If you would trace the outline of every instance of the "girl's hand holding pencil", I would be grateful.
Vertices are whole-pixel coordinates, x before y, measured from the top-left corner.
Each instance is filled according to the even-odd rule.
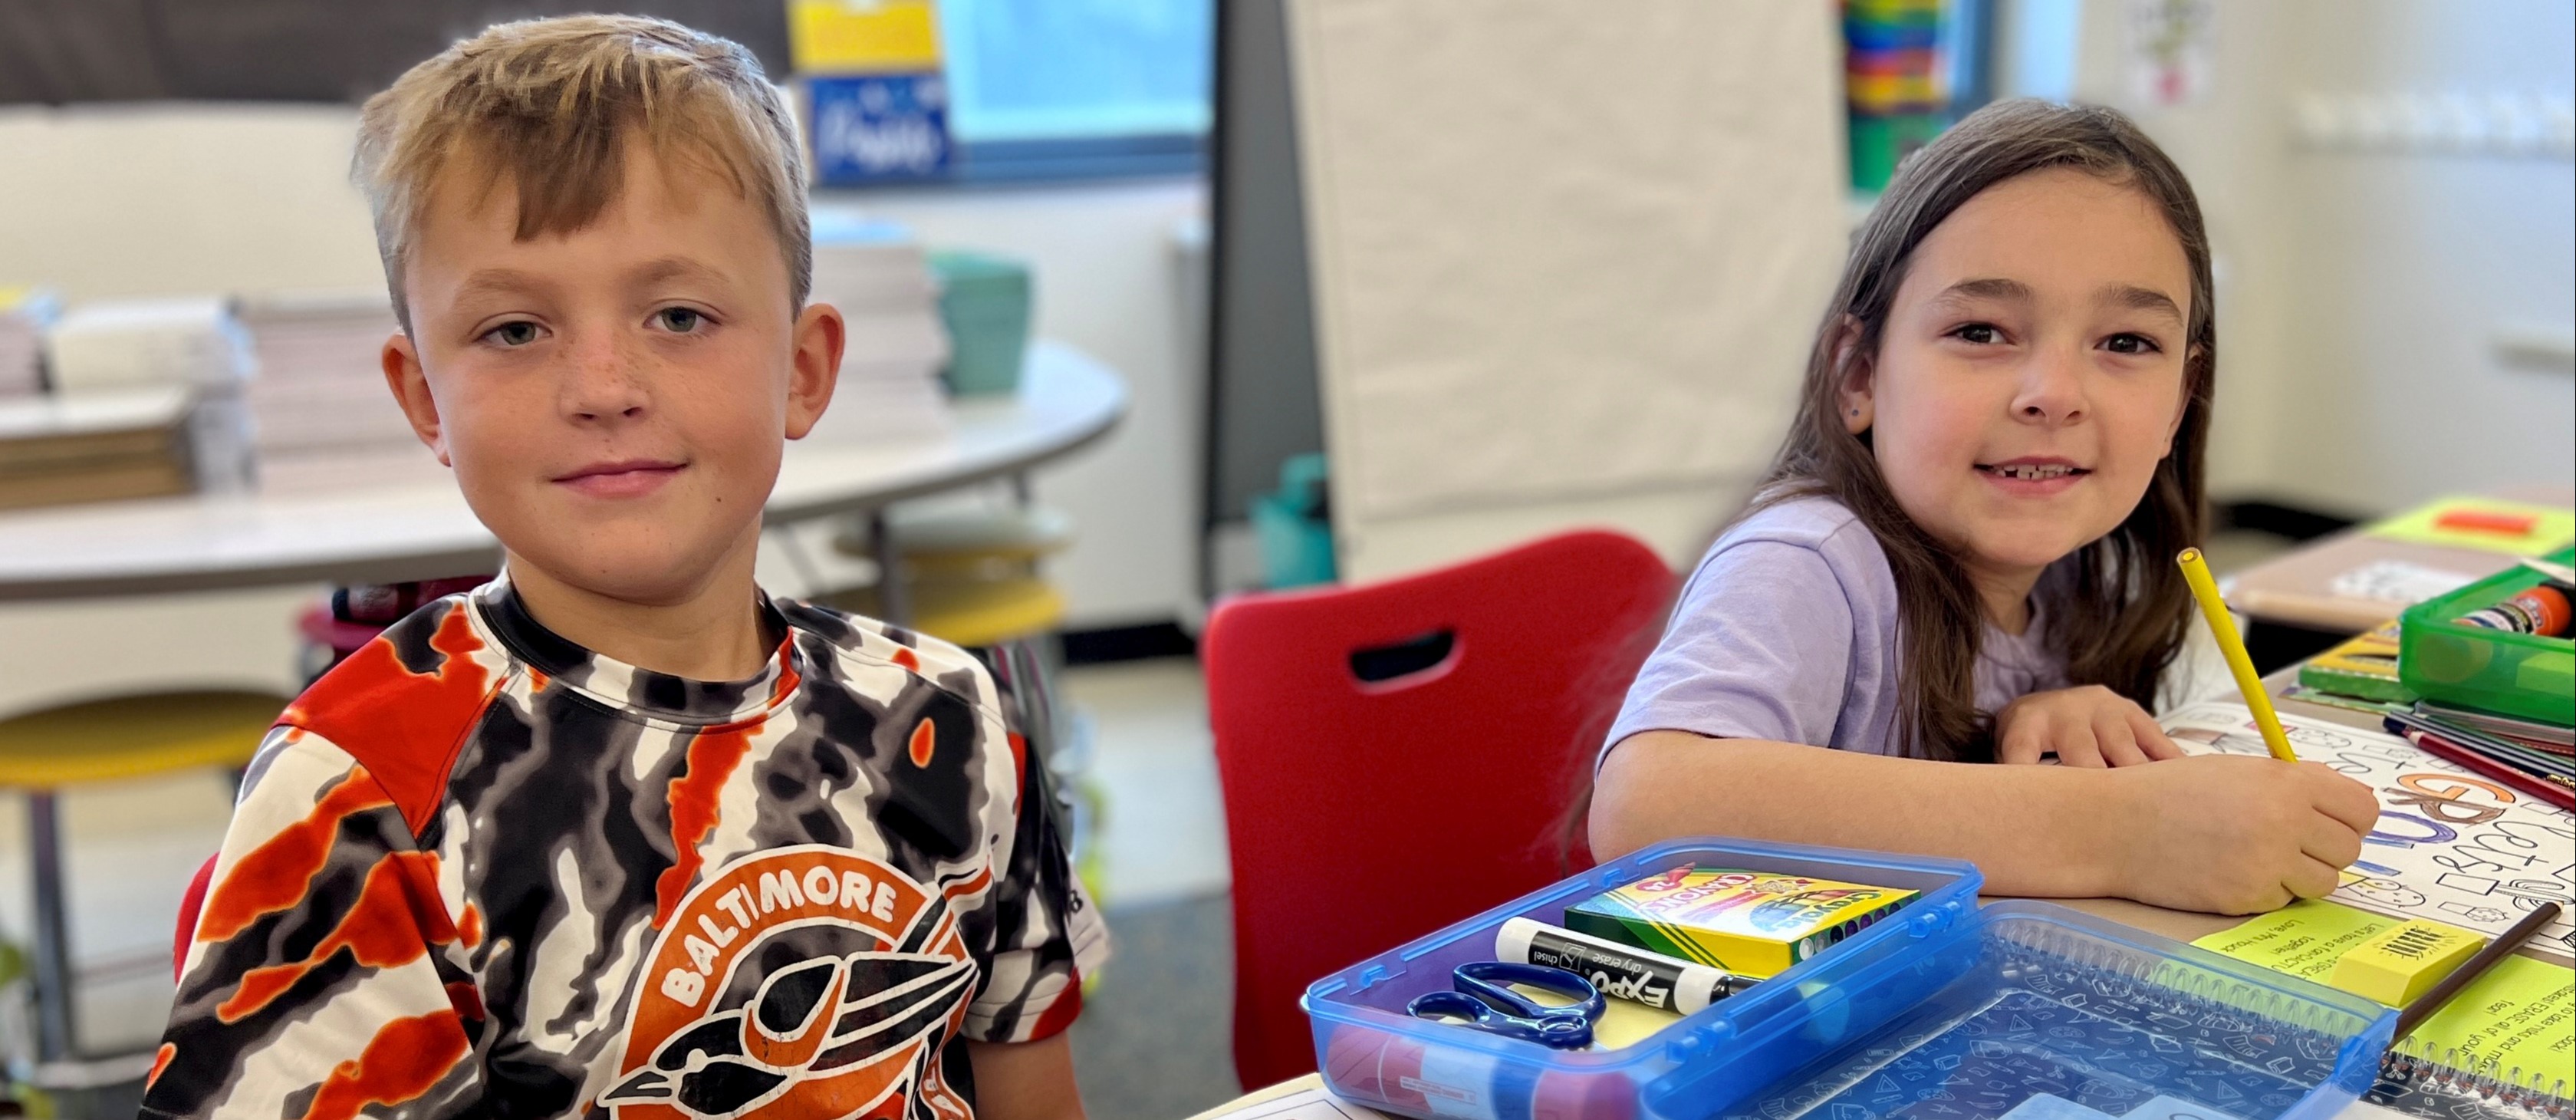
[[[2121,883],[2113,893],[2169,908],[2229,914],[2272,911],[2296,899],[2324,896],[2338,886],[2341,870],[2361,855],[2363,838],[2379,818],[2380,806],[2369,788],[2323,765],[2230,755],[2195,755],[2144,766],[2120,768],[2100,776],[2122,788],[2116,803],[2134,816],[2126,833],[2136,839],[2119,854]]]

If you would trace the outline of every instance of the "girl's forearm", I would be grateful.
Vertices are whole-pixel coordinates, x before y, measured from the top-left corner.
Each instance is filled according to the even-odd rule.
[[[1591,847],[1604,860],[1677,835],[1718,835],[1960,858],[1980,865],[1992,893],[2036,897],[2088,897],[2120,893],[2126,840],[2137,832],[2121,786],[2108,771],[2044,766],[1973,765],[1887,757],[1762,740],[1717,740],[1678,731],[1652,731],[1622,740],[1602,763],[1589,821]]]

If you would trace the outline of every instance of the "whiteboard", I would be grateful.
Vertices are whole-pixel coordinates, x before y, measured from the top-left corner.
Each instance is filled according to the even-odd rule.
[[[1845,254],[1848,220],[1840,38],[1832,3],[1755,0],[1486,0],[1470,5],[1392,0],[1289,0],[1290,46],[1336,531],[1351,578],[1443,560],[1439,540],[1492,544],[1474,525],[1487,515],[1521,527],[1626,520],[1668,554],[1695,549],[1771,457],[1786,427],[1814,328]],[[1400,561],[1370,546],[1403,538]]]

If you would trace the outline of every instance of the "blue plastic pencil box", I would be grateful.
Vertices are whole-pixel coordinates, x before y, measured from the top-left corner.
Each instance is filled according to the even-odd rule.
[[[1304,995],[1323,1079],[1342,1098],[1408,1117],[1495,1120],[1987,1120],[2326,1120],[2368,1088],[2393,1032],[2394,1012],[2351,995],[2053,905],[2017,901],[1979,908],[1980,872],[1958,861],[1722,839],[1666,843],[1602,866],[1320,979]],[[1619,1050],[1571,1052],[1404,1015],[1413,997],[1446,987],[1457,964],[1493,958],[1495,931],[1513,916],[1561,925],[1565,905],[1687,862],[1919,890],[1918,902],[1775,976]]]

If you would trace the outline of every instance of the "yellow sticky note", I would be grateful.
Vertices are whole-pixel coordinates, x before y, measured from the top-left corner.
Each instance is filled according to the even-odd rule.
[[[2322,900],[2302,900],[2233,928],[2198,939],[2192,944],[2230,957],[2323,983],[2346,951],[2399,924],[2398,920]]]
[[[2409,920],[2384,930],[2347,950],[2337,960],[2328,980],[2332,986],[2394,1006],[2403,1006],[2439,982],[2485,944],[2485,939],[2471,932],[2429,921]]]
[[[2438,1058],[2453,1050],[2493,1070],[2564,1071],[2576,1067],[2576,970],[2526,957],[2514,956],[2500,961],[2423,1022],[2403,1048]]]
[[[931,0],[791,0],[788,10],[792,68],[799,74],[916,72],[939,69],[941,59],[936,11]]]
[[[2576,510],[2489,498],[2454,497],[2442,499],[2368,526],[2367,534],[2387,539],[2528,556],[2542,555],[2576,542]],[[2500,520],[2499,525],[2518,520],[2527,521],[2530,530],[2521,533],[2443,523],[2446,514],[2486,515]]]
[[[2519,955],[2506,958],[2471,983],[2419,1026],[2401,1048],[2447,1061],[2446,1055],[2466,1054],[2473,1065],[2493,1059],[2495,1070],[2566,1070],[2576,1058],[2576,971]],[[2194,945],[2290,974],[2322,981],[2345,951],[2400,922],[2323,900],[2306,900],[2195,941]]]

